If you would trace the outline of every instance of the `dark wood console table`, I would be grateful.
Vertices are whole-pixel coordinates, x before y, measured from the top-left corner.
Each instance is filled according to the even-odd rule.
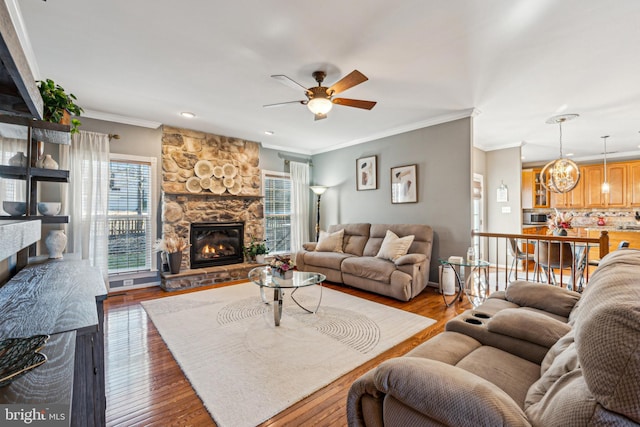
[[[48,260],[41,263],[29,264],[6,283],[0,290],[0,338],[25,337],[40,334],[48,334],[52,337],[41,352],[49,358],[45,364],[26,374],[9,385],[0,389],[0,404],[60,405],[67,408],[66,418],[71,426],[105,426],[105,405],[103,314],[103,304],[107,291],[100,271],[81,260]]]

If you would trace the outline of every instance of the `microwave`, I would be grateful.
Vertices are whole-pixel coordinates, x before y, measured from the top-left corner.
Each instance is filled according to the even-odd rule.
[[[537,213],[528,212],[524,212],[523,215],[523,224],[528,224],[526,225],[535,224],[546,224],[547,222],[547,214]]]

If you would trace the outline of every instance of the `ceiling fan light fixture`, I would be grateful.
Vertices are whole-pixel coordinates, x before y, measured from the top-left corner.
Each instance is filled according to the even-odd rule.
[[[332,109],[333,103],[327,98],[313,98],[307,102],[307,106],[310,111],[316,115],[323,115],[328,113]]]

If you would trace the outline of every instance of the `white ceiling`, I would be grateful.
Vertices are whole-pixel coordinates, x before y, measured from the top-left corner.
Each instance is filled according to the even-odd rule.
[[[547,160],[559,156],[559,127],[544,122],[558,113],[577,113],[582,117],[564,125],[563,153],[575,153],[575,159],[600,158],[603,151],[601,135],[609,134],[608,150],[640,157],[640,0],[394,0],[327,0],[320,2],[297,0],[250,1],[188,0],[96,0],[17,0],[35,59],[34,72],[38,78],[51,78],[75,95],[90,117],[120,117],[161,123],[262,142],[265,146],[300,153],[313,154],[465,116],[475,111],[474,141],[477,147],[488,150],[523,145],[524,162]],[[277,108],[262,108],[264,104],[304,99],[304,94],[269,77],[273,74],[284,74],[308,87],[316,85],[310,73],[318,69],[327,71],[327,86],[357,68],[370,79],[339,96],[379,102],[371,111],[335,105],[327,120],[316,121],[304,105],[292,104]],[[182,110],[196,113],[195,120],[180,117]]]

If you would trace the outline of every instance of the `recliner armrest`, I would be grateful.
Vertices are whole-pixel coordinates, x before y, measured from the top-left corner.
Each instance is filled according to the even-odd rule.
[[[552,347],[558,340],[571,330],[571,326],[544,314],[524,309],[516,308],[509,308],[500,311],[490,318],[487,324],[487,329],[491,332],[513,337],[537,344],[548,348]]]
[[[314,251],[316,247],[317,243],[318,242],[305,242],[307,243],[303,243],[303,248],[308,251]]]
[[[448,364],[430,359],[405,356],[388,360],[377,367],[373,379],[376,389],[396,399],[405,405],[444,425],[468,425],[471,420],[477,425],[497,425],[526,426],[530,425],[522,409],[506,392],[490,382],[472,373]]]
[[[426,260],[427,258],[425,254],[413,253],[409,254],[407,254],[400,257],[394,261],[395,265],[397,266],[401,265],[414,264],[420,263]]]

